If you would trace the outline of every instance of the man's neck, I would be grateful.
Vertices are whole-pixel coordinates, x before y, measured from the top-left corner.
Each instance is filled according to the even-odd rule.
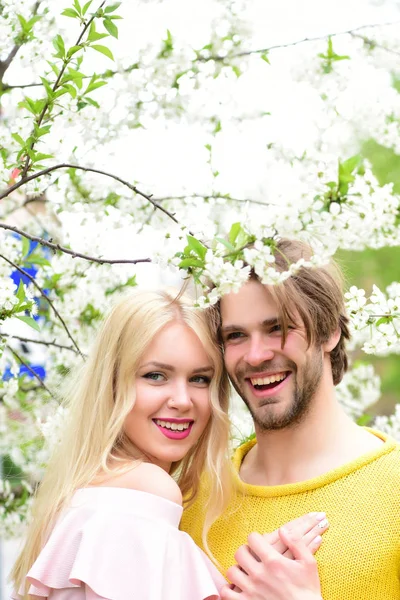
[[[250,450],[243,462],[239,475],[243,481],[255,485],[281,485],[309,480],[350,462],[366,452],[379,448],[382,444],[381,440],[356,425],[344,412],[338,403],[333,388],[323,397],[317,396],[303,421],[291,427],[275,431],[256,431],[257,445]]]

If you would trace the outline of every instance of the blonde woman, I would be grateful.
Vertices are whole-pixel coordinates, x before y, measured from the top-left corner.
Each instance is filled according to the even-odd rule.
[[[212,485],[204,536],[205,543],[210,524],[223,508],[229,495],[230,470],[227,455],[229,425],[227,416],[229,388],[219,347],[210,331],[205,313],[193,308],[190,301],[165,291],[136,293],[124,298],[112,311],[104,323],[91,353],[68,396],[69,415],[62,436],[36,497],[25,545],[12,571],[16,599],[93,600],[218,600],[221,588],[226,582],[207,556],[201,552],[188,535],[178,530],[182,509],[182,498],[189,502],[196,496],[201,472],[208,472]],[[317,516],[310,515],[295,522],[293,528],[314,550],[319,546]],[[285,549],[276,535],[271,541],[282,553]]]

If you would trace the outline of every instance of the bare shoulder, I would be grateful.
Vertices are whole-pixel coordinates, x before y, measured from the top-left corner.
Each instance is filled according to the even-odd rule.
[[[171,476],[159,466],[149,463],[143,462],[135,465],[132,469],[124,473],[117,474],[103,482],[103,486],[125,488],[146,492],[162,497],[172,502],[182,505],[182,495],[179,486]]]

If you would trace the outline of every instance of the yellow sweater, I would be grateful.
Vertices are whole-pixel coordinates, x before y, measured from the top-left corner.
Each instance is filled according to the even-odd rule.
[[[303,482],[277,486],[259,486],[244,484],[237,475],[244,456],[256,442],[252,441],[240,446],[233,457],[236,485],[240,493],[232,499],[227,511],[212,526],[208,538],[210,549],[225,571],[235,563],[234,554],[237,548],[246,542],[248,534],[253,531],[270,532],[287,522],[307,512],[316,511],[326,511],[330,526],[317,553],[317,558],[324,600],[400,600],[400,445],[380,433],[372,431],[385,442],[379,449],[372,451],[345,465],[313,479]],[[207,486],[204,482],[195,503],[184,512],[181,528],[192,536],[196,543],[202,547],[201,537],[204,514],[202,507],[207,496]]]

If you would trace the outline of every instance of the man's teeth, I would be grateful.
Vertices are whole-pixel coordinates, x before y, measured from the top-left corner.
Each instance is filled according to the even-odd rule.
[[[176,431],[182,431],[188,429],[190,425],[190,422],[182,423],[172,423],[172,422],[155,419],[155,423],[160,426],[169,429]]]
[[[258,378],[250,378],[250,380],[253,386],[257,385],[260,386],[267,385],[272,383],[281,381],[286,378],[286,373],[279,373],[268,377]]]

